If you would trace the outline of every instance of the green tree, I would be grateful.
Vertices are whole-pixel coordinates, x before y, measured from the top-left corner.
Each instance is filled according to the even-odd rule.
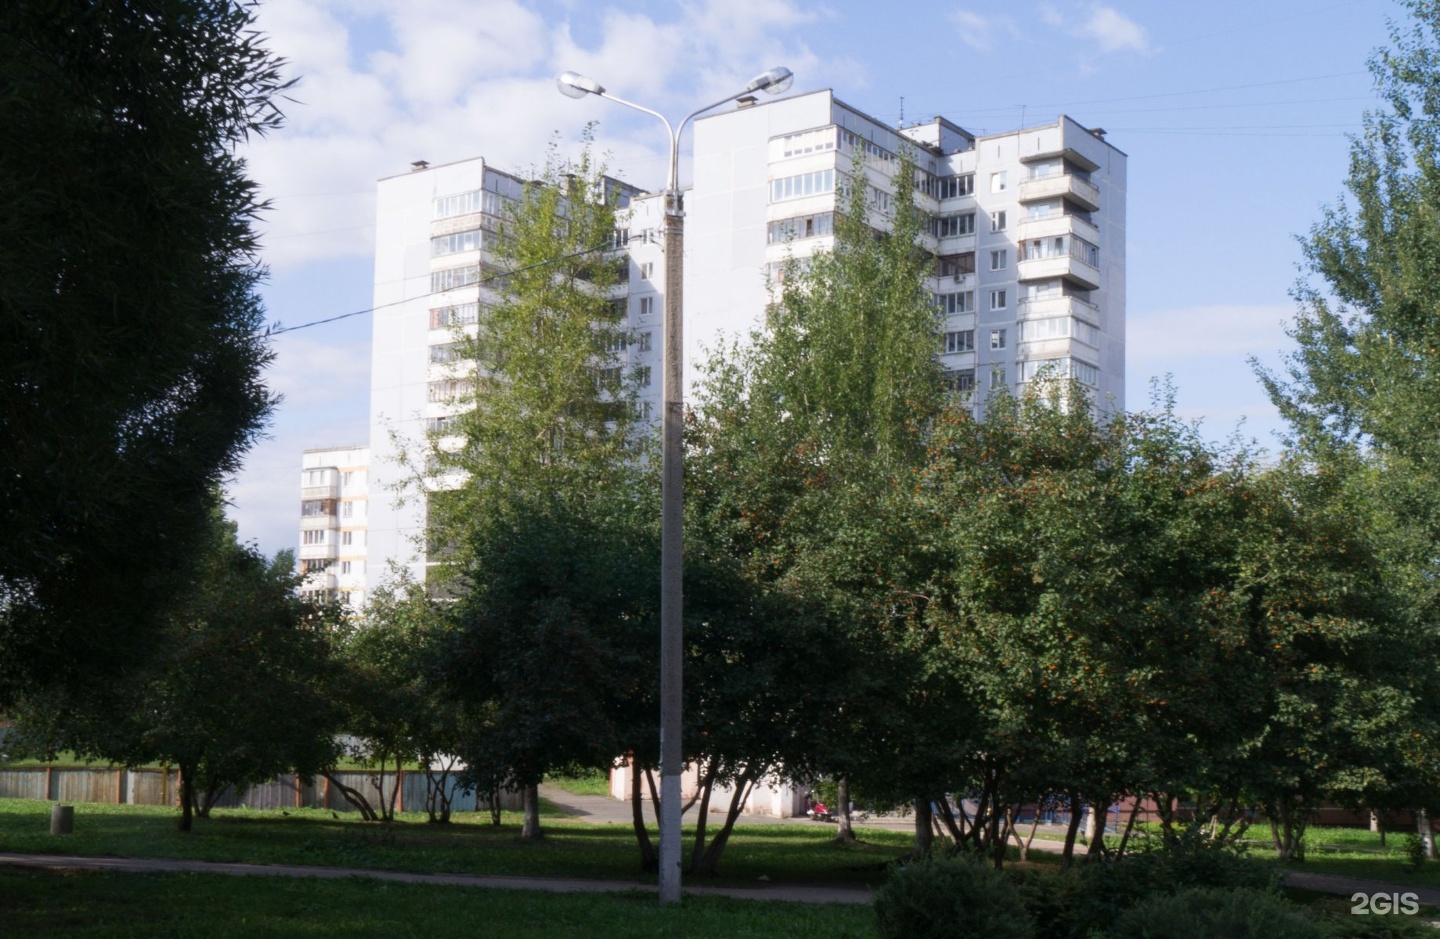
[[[42,0],[10,5],[0,20],[0,188],[7,194],[0,231],[0,479],[0,702],[40,683],[64,683],[75,693],[143,660],[154,648],[164,607],[186,583],[185,559],[202,539],[209,493],[236,465],[272,406],[259,374],[271,355],[263,336],[253,220],[263,207],[235,149],[249,136],[279,126],[275,99],[287,85],[253,28],[253,8],[230,0],[148,0],[144,2]]]
[[[21,718],[22,733],[36,746],[70,749],[83,756],[130,765],[163,761],[179,767],[181,778],[181,830],[189,830],[195,813],[204,817],[224,789],[267,782],[289,769],[310,778],[335,761],[341,714],[326,691],[334,684],[333,642],[339,617],[336,608],[316,605],[297,596],[293,554],[282,551],[272,562],[236,540],[234,525],[223,520],[217,503],[208,514],[209,538],[196,564],[185,602],[161,626],[162,650],[142,669],[130,673],[126,684],[99,707],[51,692],[27,700]]]
[[[634,391],[637,376],[624,374],[616,349],[627,335],[622,310],[611,299],[611,289],[621,283],[623,258],[610,249],[615,225],[613,193],[587,151],[575,165],[552,154],[542,174],[511,210],[495,243],[497,299],[487,305],[474,336],[462,337],[461,352],[472,369],[473,390],[451,432],[463,440],[456,448],[431,441],[435,474],[460,480],[456,487],[430,493],[431,555],[443,558],[457,597],[451,679],[468,708],[486,710],[500,733],[488,736],[487,748],[502,747],[511,782],[525,793],[525,837],[540,837],[536,787],[545,773],[574,766],[606,766],[618,750],[607,699],[615,685],[628,681],[624,658],[633,634],[646,628],[649,591],[631,592],[626,574],[645,553],[632,543],[645,529],[654,494],[642,470]],[[492,752],[474,755],[481,764],[494,763]]]
[[[449,638],[445,610],[420,584],[402,583],[374,591],[357,627],[346,636],[338,651],[343,675],[338,682],[337,701],[345,710],[344,731],[356,738],[349,755],[378,770],[374,777],[375,803],[347,786],[341,789],[366,819],[392,821],[402,777],[398,771],[388,794],[383,787],[387,765],[399,769],[408,763],[419,763],[427,779],[426,809],[432,822],[449,822],[454,782],[448,777],[460,771],[458,755],[465,734],[462,710],[440,678]],[[341,785],[332,775],[331,785]]]
[[[884,773],[889,785],[914,751],[898,741],[914,739],[914,714],[938,714],[917,705],[937,698],[906,693],[920,678],[895,629],[923,604],[913,566],[916,552],[905,499],[924,460],[926,429],[944,406],[934,303],[924,284],[934,260],[919,244],[924,219],[912,201],[914,165],[903,155],[896,166],[869,165],[861,155],[843,179],[847,198],[836,215],[834,248],[788,264],[766,320],[747,342],[716,357],[707,376],[692,428],[687,485],[687,536],[715,558],[729,557],[737,572],[772,604],[792,610],[789,621],[774,628],[805,634],[816,622],[825,624],[810,653],[829,668],[804,682],[805,709],[788,717],[809,732],[809,749],[797,760],[793,741],[786,772],[830,772],[844,779],[871,770]],[[894,189],[892,214],[876,211],[873,193]],[[895,707],[898,697],[918,707]]]

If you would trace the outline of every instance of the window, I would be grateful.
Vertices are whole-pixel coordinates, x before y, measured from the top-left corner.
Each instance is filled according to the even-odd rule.
[[[996,367],[991,369],[990,378],[990,384],[991,388],[1003,386],[1007,383],[1007,370],[1003,367]]]
[[[481,237],[479,230],[471,230],[437,237],[431,239],[432,251],[432,257],[436,257],[463,252],[479,250]]]
[[[834,127],[785,136],[782,140],[782,154],[784,158],[835,149],[836,143],[836,133]]]
[[[975,252],[967,252],[959,254],[937,257],[936,268],[936,275],[942,277],[958,277],[975,272]]]
[[[652,351],[652,332],[645,332],[638,335],[637,340],[637,349],[641,352],[648,352]]]
[[[434,200],[434,219],[440,219],[478,212],[482,210],[482,194],[480,190],[476,190],[438,198]]]
[[[343,518],[350,518],[354,516],[354,502],[347,501],[340,504],[340,516]]]
[[[343,531],[341,534],[341,545],[352,545],[354,540],[353,536],[356,534],[352,531]]]
[[[654,297],[638,297],[637,311],[639,316],[648,316],[653,313],[654,301]]]
[[[304,480],[304,485],[309,486],[321,486],[326,484],[325,476],[326,474],[324,470],[310,470],[305,473]]]
[[[433,364],[447,364],[456,361],[459,357],[459,343],[448,343],[429,347],[429,361]]]
[[[1001,249],[990,251],[990,271],[996,271],[1005,270],[1008,266],[1008,249]]]
[[[937,197],[941,199],[955,198],[972,195],[974,190],[974,177],[973,173],[940,178],[937,182]]]
[[[605,350],[607,353],[614,354],[625,352],[628,346],[627,336],[623,333],[612,333],[607,336],[605,340]]]
[[[597,386],[602,390],[613,390],[619,388],[622,380],[622,368],[617,366],[596,369]]]
[[[329,568],[333,562],[329,559],[308,559],[301,562],[302,570],[303,574],[319,573],[323,572]]]
[[[973,290],[953,293],[943,294],[937,294],[935,298],[939,312],[943,315],[954,315],[974,312],[974,295]]]
[[[1006,348],[1006,329],[992,329],[990,332],[990,350],[1001,350]]]
[[[1093,386],[1098,386],[1099,373],[1097,368],[1089,363],[1066,357],[1049,359],[1031,360],[1019,364],[1020,380],[1029,382],[1044,372],[1051,378],[1068,378],[1072,377],[1081,382]]]
[[[891,204],[891,195],[888,193],[873,186],[869,187],[869,203],[872,208],[882,212],[886,212],[890,210]]]
[[[1071,255],[1081,261],[1093,267],[1098,267],[1099,262],[1098,253],[1098,247],[1084,239],[1076,237],[1071,239]]]
[[[967,393],[973,391],[975,387],[975,369],[965,369],[947,371],[944,376],[944,386],[952,392]]]
[[[473,385],[469,380],[450,379],[427,383],[427,399],[432,403],[448,403],[471,394],[473,390]]]
[[[832,211],[810,215],[794,217],[770,222],[767,229],[767,243],[774,244],[834,234],[834,215]]]
[[[653,277],[654,267],[653,262],[644,262],[639,265],[639,278],[642,280],[649,280]]]
[[[950,237],[974,233],[975,214],[971,212],[955,215],[938,217],[935,221],[935,232],[937,237]]]
[[[1006,190],[1008,185],[1008,177],[1006,171],[991,173],[991,193],[998,193]]]
[[[434,417],[427,419],[427,431],[438,434],[443,435],[451,433],[457,424],[458,418],[453,416],[448,416]]]
[[[974,330],[965,330],[961,331],[953,331],[944,333],[943,342],[944,353],[948,354],[955,353],[970,352],[974,350]]]
[[[301,518],[317,517],[336,514],[336,500],[331,499],[302,500],[301,511]]]
[[[353,562],[349,561],[343,561],[341,564],[341,575],[347,575],[352,573]]]
[[[302,533],[302,544],[307,545],[319,545],[325,543],[325,530],[307,530]]]
[[[471,302],[436,308],[432,308],[429,312],[429,325],[431,329],[444,328],[474,324],[478,322],[478,315],[479,303]]]
[[[771,181],[771,202],[777,202],[812,195],[833,192],[835,187],[835,172],[832,168],[823,170],[776,179]]]
[[[647,388],[651,386],[651,375],[652,369],[648,366],[644,366],[636,369],[636,374],[638,387]]]
[[[991,232],[997,232],[1004,231],[1007,226],[1007,213],[1004,211],[996,211],[991,213]]]
[[[1002,310],[1007,308],[1007,291],[1003,289],[990,291],[990,310]]]
[[[479,265],[468,265],[431,272],[430,292],[435,293],[477,284],[480,278]]]
[[[1060,281],[1056,279],[1026,283],[1023,288],[1025,300],[1041,300],[1059,298],[1063,293]]]
[[[346,471],[341,473],[341,485],[348,486],[352,484],[354,480],[354,473],[351,471]]]
[[[1027,218],[1034,220],[1039,220],[1063,214],[1061,204],[1059,200],[1032,203],[1027,210]]]
[[[612,248],[617,250],[628,246],[630,239],[630,230],[627,228],[616,228],[612,234]]]

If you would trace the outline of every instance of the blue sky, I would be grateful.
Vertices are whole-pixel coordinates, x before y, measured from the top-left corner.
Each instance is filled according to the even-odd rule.
[[[521,170],[538,163],[553,136],[570,148],[593,119],[613,174],[650,188],[663,183],[666,141],[655,122],[595,99],[572,101],[554,90],[554,74],[569,68],[590,75],[616,93],[676,116],[731,93],[772,64],[791,67],[798,92],[832,87],[840,99],[889,122],[925,120],[939,114],[981,133],[1052,121],[1061,112],[1108,131],[1110,141],[1129,155],[1127,398],[1132,409],[1146,404],[1151,376],[1173,375],[1180,410],[1218,441],[1245,419],[1244,433],[1272,446],[1277,420],[1246,361],[1280,362],[1301,256],[1296,241],[1341,194],[1351,134],[1376,101],[1365,60],[1388,40],[1387,19],[1404,20],[1404,8],[1387,0],[1175,3],[1139,2],[796,2],[786,0],[602,3],[468,0],[264,0],[259,24],[298,80],[285,127],[246,148],[251,171],[274,205],[262,223],[268,315],[288,327],[369,307],[375,182],[422,158],[437,163],[480,155],[500,167]],[[284,397],[266,439],[254,448],[230,488],[232,518],[267,553],[296,544],[299,454],[303,448],[366,442],[370,317],[362,315],[276,336],[269,384]]]

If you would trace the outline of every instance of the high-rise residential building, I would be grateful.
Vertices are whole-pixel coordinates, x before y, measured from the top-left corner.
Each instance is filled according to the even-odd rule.
[[[425,501],[414,481],[425,477],[425,441],[431,432],[443,435],[467,389],[469,364],[456,357],[457,333],[473,335],[483,306],[495,298],[492,244],[508,204],[520,197],[526,181],[476,158],[443,165],[414,164],[410,172],[381,180],[378,185],[370,410],[372,508],[369,517],[369,581],[374,586],[392,578],[397,567],[419,582],[425,581]],[[613,302],[624,305],[634,341],[618,351],[621,368],[637,369],[640,408],[651,412],[658,406],[662,271],[658,232],[661,222],[659,198],[642,198],[638,189],[607,179],[608,192],[623,206],[623,221],[612,246],[629,257],[627,280],[613,291]]]
[[[930,287],[937,302],[937,350],[955,388],[973,391],[978,406],[997,384],[1015,393],[1046,368],[1090,387],[1103,407],[1124,408],[1126,155],[1105,141],[1103,133],[1062,116],[1054,123],[979,137],[942,118],[896,129],[841,102],[826,90],[761,104],[743,98],[738,108],[700,119],[695,126],[693,186],[686,195],[686,359],[693,361],[717,332],[744,333],[769,301],[768,283],[783,275],[787,257],[803,258],[832,245],[834,211],[845,203],[841,191],[859,166],[877,225],[895,197],[900,153],[907,148],[916,167],[915,200],[931,220],[926,245],[937,257]]]
[[[299,573],[303,575],[300,593],[344,600],[352,609],[359,609],[365,603],[368,582],[366,568],[366,523],[369,507],[369,447],[359,445],[344,447],[308,449],[302,455],[301,484],[300,540],[298,551]]]
[[[764,103],[742,98],[735,108],[700,119],[694,130],[692,187],[686,192],[685,341],[687,381],[694,382],[703,351],[724,335],[741,336],[757,324],[789,259],[802,259],[833,244],[834,216],[849,182],[865,186],[874,224],[880,228],[900,185],[912,185],[917,204],[930,220],[925,240],[936,261],[928,286],[937,304],[937,353],[956,390],[969,392],[977,408],[997,385],[1014,392],[1046,372],[1078,379],[1105,408],[1124,408],[1126,155],[1106,141],[1104,133],[1063,116],[1053,123],[993,134],[976,135],[943,118],[895,129],[821,91]],[[508,202],[520,196],[525,180],[474,159],[438,166],[416,163],[410,172],[381,180],[378,186],[371,397],[367,583],[372,587],[393,576],[392,566],[424,580],[425,501],[405,481],[423,476],[426,432],[444,432],[466,378],[453,353],[457,330],[471,330],[494,291],[486,284],[492,239]],[[658,415],[664,262],[660,248],[661,199],[611,181],[625,208],[614,245],[628,253],[628,282],[614,291],[638,340],[622,351],[623,365],[656,376],[640,397]],[[908,151],[916,168],[914,181],[896,180],[901,154]]]

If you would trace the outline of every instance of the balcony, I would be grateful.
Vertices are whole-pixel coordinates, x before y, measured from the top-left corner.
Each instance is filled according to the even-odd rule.
[[[300,527],[302,531],[324,530],[338,528],[339,519],[337,514],[320,514],[322,515],[301,516]]]
[[[1018,200],[1023,203],[1059,198],[1064,198],[1090,211],[1097,211],[1100,207],[1100,191],[1096,185],[1075,175],[1067,173],[1024,179],[1019,183]]]
[[[322,544],[302,544],[298,550],[298,557],[300,561],[326,559],[333,559],[338,557],[338,546],[332,538],[329,542]]]
[[[1018,319],[1040,319],[1063,316],[1070,316],[1084,320],[1094,324],[1099,321],[1099,311],[1095,304],[1077,297],[1061,296],[1033,299],[1020,299],[1017,311]]]
[[[1017,266],[1017,277],[1020,282],[1043,280],[1064,279],[1082,289],[1091,290],[1100,288],[1100,276],[1097,268],[1071,255],[1065,254],[1043,258],[1021,260]]]
[[[1022,218],[1018,228],[1018,236],[1020,240],[1035,239],[1065,235],[1073,235],[1095,244],[1099,243],[1099,231],[1096,226],[1077,215],[1054,214],[1041,218]]]

